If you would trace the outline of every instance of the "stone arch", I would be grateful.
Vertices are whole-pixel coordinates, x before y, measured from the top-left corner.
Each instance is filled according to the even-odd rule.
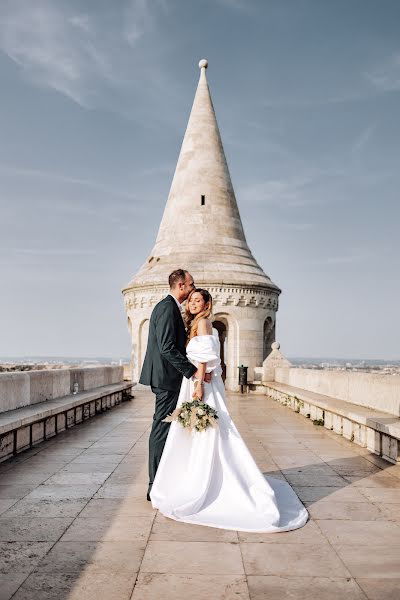
[[[275,340],[275,320],[271,316],[267,316],[264,322],[263,335],[263,361],[265,360],[272,350],[271,345]]]
[[[221,333],[223,336],[223,350],[221,347],[221,358],[223,358],[225,365],[224,373],[225,379],[225,384],[228,389],[236,389],[237,377],[238,355],[238,325],[236,319],[230,314],[226,312],[217,312],[214,316],[213,326],[218,330],[221,339]]]
[[[214,320],[213,325],[217,330],[219,335],[220,347],[220,353],[222,372],[222,378],[225,383],[226,377],[226,371],[227,337],[228,330],[227,325],[223,320]]]

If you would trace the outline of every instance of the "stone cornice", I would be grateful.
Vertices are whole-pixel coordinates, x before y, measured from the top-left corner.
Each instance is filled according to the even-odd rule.
[[[211,284],[207,285],[206,283],[202,285],[212,294],[214,307],[226,307],[231,306],[268,308],[274,310],[278,310],[278,292],[275,290],[270,290],[263,288],[257,288],[256,286],[220,285]],[[125,306],[126,310],[135,309],[151,308],[170,292],[167,286],[144,286],[123,290],[125,301]]]

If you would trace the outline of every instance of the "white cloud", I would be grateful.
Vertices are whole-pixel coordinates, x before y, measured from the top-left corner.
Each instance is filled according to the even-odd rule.
[[[369,125],[365,128],[363,130],[360,134],[355,140],[352,145],[351,151],[354,156],[359,156],[369,142],[376,128],[376,123],[374,123]]]
[[[313,183],[321,175],[319,174],[305,174],[292,179],[270,180],[262,181],[239,189],[238,196],[243,201],[253,204],[266,204],[290,208],[303,206],[316,203],[315,198],[311,198],[304,190]]]
[[[323,257],[317,258],[310,261],[311,264],[317,265],[321,265],[330,266],[351,264],[363,262],[371,258],[371,252],[360,249],[350,250],[348,253],[339,255]]]
[[[3,175],[13,176],[19,178],[32,178],[60,182],[73,185],[81,186],[106,193],[113,197],[117,196],[129,200],[134,200],[135,198],[130,192],[106,185],[98,182],[62,174],[25,168],[9,166],[10,165],[0,165],[0,171]]]
[[[0,6],[0,49],[21,68],[24,76],[35,84],[56,90],[84,107],[89,108],[96,104],[96,97],[101,86],[116,87],[130,81],[133,58],[131,49],[149,28],[154,26],[157,11],[166,7],[164,0],[124,0],[114,14],[115,20],[111,25],[104,22],[105,15],[99,10],[89,14],[77,11],[66,1],[55,2],[48,0],[4,0]]]
[[[400,53],[396,53],[387,59],[385,62],[365,73],[366,77],[371,84],[380,91],[385,92],[396,91],[400,91]]]
[[[142,37],[145,32],[151,29],[155,26],[157,16],[159,12],[166,14],[168,7],[167,0],[130,0],[124,10],[124,19],[123,17],[124,27],[123,34],[125,39],[130,46],[135,45],[138,40]]]

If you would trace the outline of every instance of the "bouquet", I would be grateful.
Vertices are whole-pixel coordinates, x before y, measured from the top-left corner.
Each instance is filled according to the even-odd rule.
[[[200,432],[205,430],[210,426],[217,428],[218,426],[217,422],[218,416],[217,411],[205,403],[198,399],[194,398],[191,402],[185,402],[170,415],[163,420],[163,422],[169,422],[176,421],[186,428],[190,431],[195,430]]]

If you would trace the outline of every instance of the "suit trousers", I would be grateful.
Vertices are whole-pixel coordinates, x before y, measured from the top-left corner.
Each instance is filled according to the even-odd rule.
[[[156,395],[155,410],[152,427],[149,439],[149,486],[148,491],[150,492],[163,451],[171,423],[162,422],[162,420],[175,410],[179,395],[179,390],[175,391],[170,391],[152,387],[152,392]]]

